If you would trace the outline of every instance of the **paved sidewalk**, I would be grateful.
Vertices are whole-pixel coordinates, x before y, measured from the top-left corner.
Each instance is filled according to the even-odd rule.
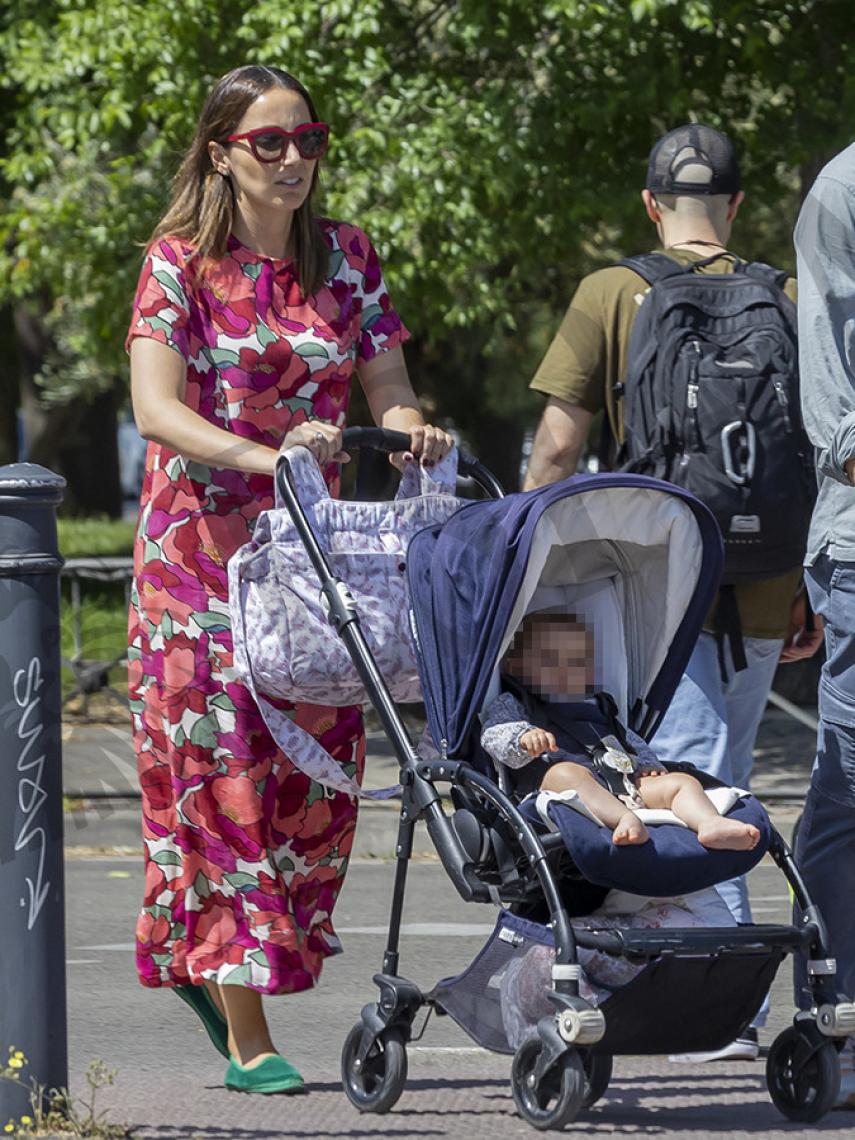
[[[138,859],[82,858],[68,861],[68,963],[72,1089],[83,1092],[83,1074],[89,1061],[99,1057],[118,1071],[116,1082],[98,1101],[110,1120],[131,1122],[138,1140],[253,1140],[388,1136],[401,1140],[498,1140],[536,1135],[515,1113],[509,1087],[510,1059],[479,1050],[449,1018],[432,1019],[422,1039],[408,1049],[410,1079],[398,1105],[386,1116],[358,1115],[341,1092],[339,1069],[340,1046],[364,1003],[376,998],[371,976],[380,968],[394,868],[389,862],[355,860],[335,915],[346,953],[327,962],[321,987],[309,993],[265,1001],[276,1043],[306,1076],[310,1095],[296,1098],[240,1096],[223,1088],[224,1066],[191,1013],[167,991],[147,991],[137,984],[133,970],[132,925],[143,884]],[[701,1137],[782,1140],[820,1133],[832,1140],[851,1138],[855,1112],[833,1112],[819,1125],[806,1129],[784,1122],[768,1100],[762,1062],[707,1066],[673,1065],[664,1058],[617,1058],[614,1078],[603,1100],[567,1131],[566,1136],[666,1136],[679,1140]],[[438,863],[422,862],[411,866],[401,946],[401,972],[423,988],[459,971],[475,956],[493,926],[494,908],[461,902]],[[774,867],[761,865],[750,877],[757,921],[783,921],[788,905],[783,879]],[[760,1033],[765,1046],[792,1018],[789,967],[785,962],[773,987],[771,1025]]]
[[[99,1102],[111,1121],[128,1120],[139,1140],[259,1140],[279,1138],[389,1137],[488,1140],[535,1135],[515,1113],[509,1087],[510,1059],[479,1050],[449,1018],[434,1019],[408,1051],[410,1080],[398,1105],[386,1116],[359,1115],[344,1097],[339,1078],[339,1048],[363,1004],[376,998],[371,978],[382,962],[394,866],[383,858],[393,851],[397,817],[395,803],[362,807],[355,855],[335,917],[346,952],[326,965],[322,986],[309,993],[265,1002],[276,1042],[306,1075],[310,1095],[293,1098],[239,1096],[222,1087],[224,1066],[190,1012],[167,991],[147,991],[137,984],[133,964],[133,924],[142,890],[134,758],[125,726],[66,725],[65,750],[67,872],[70,1069],[72,1089],[81,1094],[86,1064],[99,1057],[118,1072],[115,1086],[104,1091]],[[817,1126],[802,1128],[784,1122],[769,1101],[762,1062],[694,1066],[670,1064],[665,1058],[617,1058],[614,1077],[604,1100],[566,1131],[568,1136],[592,1136],[747,1137],[782,1140],[821,1133],[833,1140],[851,1137],[855,1113],[833,1113]],[[464,903],[456,896],[420,827],[416,858],[410,870],[401,946],[401,972],[427,990],[441,977],[457,973],[475,956],[493,927],[494,908]],[[808,781],[813,751],[812,731],[771,709],[761,729],[756,755],[755,790],[767,801],[777,827],[789,835]],[[789,906],[784,879],[767,859],[749,876],[756,921],[786,921]],[[773,985],[770,1025],[760,1033],[765,1048],[793,1017],[788,961]],[[394,780],[397,765],[386,740],[374,732],[369,739],[368,783],[378,787]]]

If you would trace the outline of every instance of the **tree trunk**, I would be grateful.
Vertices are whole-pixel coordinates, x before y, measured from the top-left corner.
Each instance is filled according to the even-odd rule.
[[[478,332],[449,335],[445,340],[428,345],[417,337],[407,345],[407,360],[416,392],[422,401],[426,418],[441,423],[451,421],[463,437],[465,445],[492,471],[508,491],[518,491],[525,424],[522,416],[510,411],[503,416],[489,407],[485,398],[486,384],[505,382],[484,355]]]
[[[17,361],[16,341],[12,310],[8,307],[1,307],[0,312],[0,358],[2,365],[0,372],[0,466],[16,462],[18,458],[18,426],[17,413],[19,406],[19,376],[20,372]]]
[[[46,335],[38,315],[30,306],[18,305],[14,312],[14,326],[17,339],[25,446],[28,459],[62,475],[68,482],[61,509],[64,515],[94,515],[121,516],[122,504],[117,435],[118,384],[88,400],[80,396],[65,404],[44,403],[35,379],[43,364]]]

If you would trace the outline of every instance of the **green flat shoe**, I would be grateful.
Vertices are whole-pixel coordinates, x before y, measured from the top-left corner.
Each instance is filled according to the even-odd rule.
[[[277,1054],[266,1058],[256,1066],[244,1067],[232,1056],[225,1077],[225,1086],[231,1090],[249,1093],[273,1094],[280,1093],[299,1093],[305,1091],[304,1081],[300,1073],[283,1057]]]
[[[211,1042],[222,1056],[230,1058],[228,1043],[228,1025],[204,985],[194,985],[177,985],[172,987],[176,995],[194,1010],[202,1022]]]

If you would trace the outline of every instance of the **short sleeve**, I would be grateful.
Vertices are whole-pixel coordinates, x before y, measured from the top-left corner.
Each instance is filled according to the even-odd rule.
[[[347,272],[355,298],[359,304],[359,325],[356,348],[356,366],[405,342],[411,336],[390,300],[377,253],[367,235],[355,225],[340,224],[337,228],[337,239],[347,265]]]
[[[185,270],[187,251],[174,239],[162,239],[152,245],[144,260],[135,297],[132,316],[125,346],[127,351],[135,337],[149,337],[179,352],[185,359],[189,359],[189,323],[191,306],[186,284]]]
[[[560,326],[531,384],[532,388],[547,395],[555,396],[594,414],[603,407],[605,390],[607,349],[605,328],[598,294],[589,277],[580,283]]]

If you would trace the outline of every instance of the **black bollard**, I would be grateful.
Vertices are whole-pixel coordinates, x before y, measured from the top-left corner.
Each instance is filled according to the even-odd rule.
[[[0,1127],[30,1111],[27,1077],[31,1077],[47,1088],[67,1088],[67,1057],[61,739],[59,572],[62,562],[58,551],[56,513],[66,481],[39,465],[21,463],[0,467],[0,1070],[7,1064],[10,1045],[24,1053],[28,1063],[21,1083],[0,1082]]]

